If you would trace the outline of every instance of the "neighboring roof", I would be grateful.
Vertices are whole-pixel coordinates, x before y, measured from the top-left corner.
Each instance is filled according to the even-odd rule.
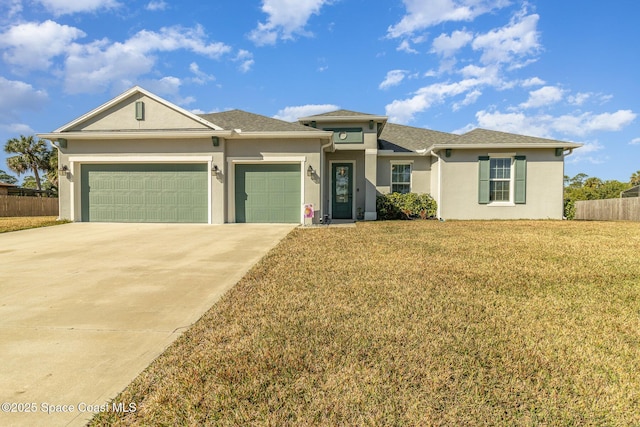
[[[387,123],[382,132],[378,140],[379,149],[386,150],[392,150],[398,152],[407,152],[421,150],[425,150],[429,147],[435,144],[442,144],[455,142],[460,138],[458,135],[427,129],[395,124],[391,123]]]
[[[18,185],[12,184],[11,184],[0,181],[0,187],[15,187]]]
[[[478,128],[460,136],[459,143],[470,144],[507,144],[514,145],[549,144],[572,148],[582,146],[579,144],[556,140],[509,133]]]
[[[198,115],[203,119],[220,127],[225,130],[230,130],[239,129],[243,132],[282,132],[293,131],[297,132],[301,131],[305,132],[319,132],[320,130],[296,123],[292,123],[236,109],[224,112]]]

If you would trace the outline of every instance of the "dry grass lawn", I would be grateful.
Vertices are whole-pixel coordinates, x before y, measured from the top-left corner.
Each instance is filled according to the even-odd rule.
[[[296,229],[217,304],[116,398],[116,402],[137,403],[137,412],[128,414],[101,413],[92,424],[153,425],[528,425],[640,425],[640,227],[639,223],[553,222],[412,222],[361,223],[355,228]]]
[[[38,216],[36,217],[0,217],[0,233],[15,231],[26,229],[42,227],[56,225],[65,223],[69,221],[57,221],[57,216]]]

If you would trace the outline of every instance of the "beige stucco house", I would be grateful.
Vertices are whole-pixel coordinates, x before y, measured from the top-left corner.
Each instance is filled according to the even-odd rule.
[[[336,220],[376,220],[376,195],[392,192],[430,193],[438,202],[438,217],[446,219],[562,219],[564,159],[578,144],[478,129],[459,135],[388,123],[386,116],[360,113],[344,110],[301,118],[294,124],[238,110],[200,115],[193,114],[139,87],[134,87],[105,104],[52,132],[38,136],[52,141],[59,151],[59,189],[60,217],[76,221],[133,222],[199,222],[203,223],[264,222],[319,223],[325,218]]]

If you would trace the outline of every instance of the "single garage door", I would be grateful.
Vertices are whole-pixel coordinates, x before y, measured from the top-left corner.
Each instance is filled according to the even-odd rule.
[[[237,164],[235,168],[235,200],[236,222],[242,223],[246,222],[253,223],[299,223],[301,216],[301,173],[300,164]]]
[[[103,222],[171,222],[204,223],[208,222],[208,176],[206,164],[87,164],[81,166],[81,189],[82,221]]]

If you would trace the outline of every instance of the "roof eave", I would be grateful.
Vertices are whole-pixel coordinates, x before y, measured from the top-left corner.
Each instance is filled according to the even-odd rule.
[[[479,144],[434,144],[430,150],[436,151],[446,149],[503,149],[524,148],[528,149],[543,148],[560,148],[567,149],[578,148],[582,146],[582,144],[558,141],[558,143],[505,143],[493,144],[489,143]]]
[[[162,130],[156,131],[93,131],[65,132],[39,133],[35,135],[42,139],[53,140],[61,139],[74,140],[78,140],[139,139],[195,139],[215,136],[228,138],[234,133],[233,131],[215,130],[178,130],[174,131]]]
[[[329,131],[323,131],[319,130],[315,132],[309,131],[239,131],[241,132],[233,131],[229,139],[308,139],[331,139],[333,132]]]

